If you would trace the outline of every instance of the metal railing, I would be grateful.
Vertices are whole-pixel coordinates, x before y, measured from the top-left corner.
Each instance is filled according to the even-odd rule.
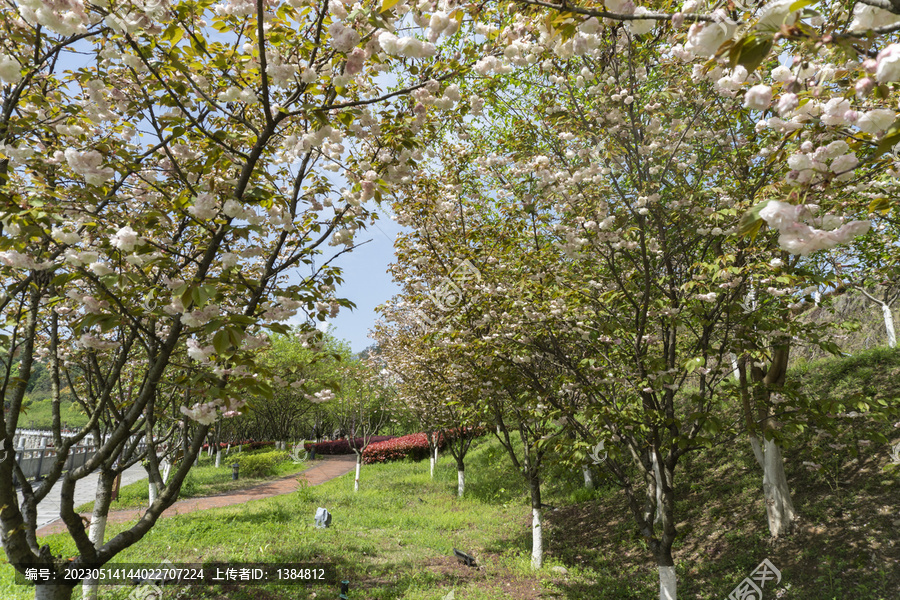
[[[36,480],[49,474],[53,468],[57,457],[57,449],[52,448],[22,449],[16,451],[15,459],[27,480]],[[70,449],[63,470],[66,471],[78,468],[87,463],[97,452],[90,446],[77,446]],[[146,450],[146,444],[142,444],[137,447],[137,453]]]

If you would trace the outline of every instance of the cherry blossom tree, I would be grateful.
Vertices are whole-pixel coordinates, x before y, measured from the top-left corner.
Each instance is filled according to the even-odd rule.
[[[690,78],[690,50],[643,43],[647,25],[602,27],[597,20],[579,19],[576,12],[537,22],[518,17],[496,36],[506,47],[502,57],[485,57],[473,71],[494,78],[464,84],[469,97],[486,98],[484,118],[474,105],[439,131],[441,169],[419,182],[396,207],[399,221],[417,229],[399,257],[398,278],[408,283],[407,302],[422,302],[439,287],[435,273],[449,274],[444,261],[472,260],[490,284],[465,285],[458,295],[480,305],[481,320],[446,319],[433,325],[436,336],[458,340],[457,352],[472,351],[474,340],[514,340],[522,351],[515,357],[521,364],[550,357],[568,372],[570,394],[546,394],[588,441],[617,440],[606,462],[628,495],[635,519],[658,558],[662,597],[675,597],[671,544],[674,538],[674,470],[681,455],[719,440],[731,426],[717,413],[732,397],[727,378],[733,370],[732,354],[754,353],[758,402],[770,405],[762,420],[767,436],[775,431],[770,401],[781,387],[792,335],[809,336],[792,318],[815,287],[830,285],[827,275],[813,271],[805,256],[848,241],[869,230],[865,219],[843,221],[826,210],[858,207],[859,186],[884,172],[884,164],[855,162],[840,130],[826,129],[807,140],[754,120],[769,92],[744,86],[752,71],[740,59],[693,70],[694,91],[686,95],[675,83]],[[754,288],[766,295],[765,310],[750,328],[741,308]],[[766,484],[784,471],[778,451],[762,461]],[[796,147],[810,163],[783,164],[773,159],[772,143],[781,156]],[[786,273],[771,258],[776,245],[796,255]],[[825,215],[817,215],[811,201],[801,207],[780,205],[778,198],[815,198]],[[769,513],[777,535],[791,521]],[[537,381],[526,380],[539,394],[549,391]],[[754,239],[764,221],[774,230]],[[774,486],[763,485],[768,498]]]
[[[345,363],[340,369],[338,383],[330,393],[334,397],[333,407],[335,418],[344,436],[356,456],[356,467],[354,485],[354,491],[359,492],[361,467],[363,460],[363,454],[374,436],[389,422],[393,408],[394,400],[391,387],[373,362],[356,360],[349,357],[349,349],[344,349]]]

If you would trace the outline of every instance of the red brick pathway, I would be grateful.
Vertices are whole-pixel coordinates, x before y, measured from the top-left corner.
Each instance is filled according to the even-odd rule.
[[[291,493],[297,489],[299,476],[306,479],[310,485],[317,485],[350,472],[355,468],[355,455],[333,456],[319,460],[315,460],[313,466],[300,473],[296,473],[249,488],[213,496],[195,498],[177,501],[162,514],[160,518],[165,518],[191,512],[240,504],[255,500]],[[115,511],[109,512],[108,523],[137,521],[143,514],[144,508]],[[60,519],[38,529],[36,533],[38,537],[67,531],[66,526]],[[84,513],[84,517],[90,517],[90,513]]]

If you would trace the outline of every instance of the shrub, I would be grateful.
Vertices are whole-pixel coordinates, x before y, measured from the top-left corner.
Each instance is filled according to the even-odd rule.
[[[278,464],[287,460],[290,458],[287,452],[281,451],[272,451],[263,453],[237,455],[234,460],[239,464],[239,471],[241,476],[250,477],[262,477],[273,474],[275,468]]]
[[[303,447],[308,451],[315,447],[317,454],[328,455],[338,455],[353,454],[354,451],[347,440],[335,440],[315,443],[311,442],[306,442]],[[370,440],[370,444],[383,442],[394,438],[394,436],[373,436]],[[356,448],[362,448],[364,441],[362,438],[356,438],[352,441]]]
[[[429,448],[425,433],[416,433],[369,445],[363,453],[363,462],[367,464],[378,463],[409,458],[416,460],[421,460],[429,455]]]
[[[392,460],[398,460],[409,458],[419,461],[429,456],[430,452],[426,433],[419,432],[382,442],[370,444],[363,453],[363,460],[366,464],[386,462]],[[460,433],[469,430],[469,428],[454,428],[440,433],[438,439],[438,449],[444,449],[448,442],[456,438]],[[475,437],[479,437],[485,434],[484,427],[477,427],[475,431]]]

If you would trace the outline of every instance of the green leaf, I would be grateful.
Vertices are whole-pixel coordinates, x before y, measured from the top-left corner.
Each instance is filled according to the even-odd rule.
[[[900,118],[897,118],[892,124],[885,133],[878,145],[874,153],[871,157],[873,159],[891,150],[896,144],[900,143]]]
[[[191,307],[192,295],[194,287],[188,287],[182,295],[181,298],[182,305],[187,309]]]
[[[161,37],[165,41],[170,41],[173,46],[177,44],[182,39],[184,32],[180,23],[172,23],[163,33]]]
[[[735,43],[729,52],[729,58],[732,69],[738,65],[743,65],[751,74],[757,68],[768,55],[773,45],[773,36],[768,34],[759,34],[751,33]]]
[[[790,5],[789,10],[792,13],[798,10],[800,10],[816,3],[818,0],[797,0]]]
[[[876,212],[880,212],[883,214],[889,213],[893,205],[887,198],[883,197],[874,199],[868,206],[868,212],[872,213]]]
[[[741,220],[738,227],[738,233],[741,237],[749,235],[751,239],[755,238],[761,228],[764,221],[759,215],[759,212],[770,202],[768,200],[755,206],[742,216]]]
[[[687,373],[691,373],[701,367],[705,366],[705,359],[702,357],[696,357],[689,360],[685,363],[684,367]]]
[[[224,355],[227,351],[230,343],[227,329],[224,328],[217,331],[213,339],[213,345],[217,354]]]
[[[399,3],[400,0],[382,0],[382,6],[379,12],[385,12],[389,10],[394,6]]]

